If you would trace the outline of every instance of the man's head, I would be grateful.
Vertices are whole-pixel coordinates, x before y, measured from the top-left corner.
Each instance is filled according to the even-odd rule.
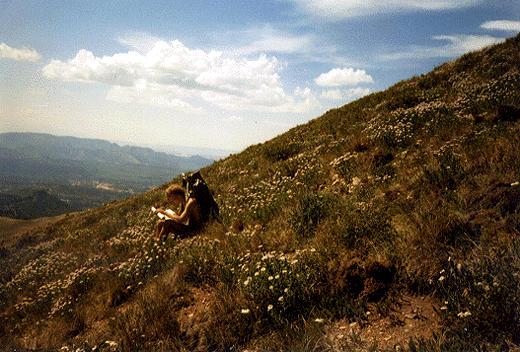
[[[182,203],[185,199],[185,193],[184,188],[178,185],[173,185],[169,187],[168,187],[165,192],[166,198],[169,202],[174,203]]]

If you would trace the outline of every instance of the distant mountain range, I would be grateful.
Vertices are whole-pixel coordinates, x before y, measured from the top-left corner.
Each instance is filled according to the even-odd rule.
[[[54,136],[49,134],[29,133],[5,133],[0,135],[0,164],[4,166],[0,170],[0,183],[86,182],[97,181],[118,184],[126,184],[133,183],[153,186],[170,179],[182,172],[197,169],[209,164],[212,160],[197,156],[185,157],[172,155],[155,151],[149,148],[129,146],[121,146],[104,140]]]
[[[213,162],[213,160],[198,156],[183,157],[155,151],[149,148],[130,146],[122,146],[105,140],[55,136],[50,134],[30,133],[2,133],[0,137],[0,195],[4,195],[0,207],[11,210],[3,216],[15,214],[28,214],[26,209],[17,209],[16,205],[29,203],[17,201],[23,192],[26,197],[27,191],[44,190],[69,204],[71,210],[78,210],[97,205],[157,186],[175,177],[180,173],[198,169]],[[38,213],[39,217],[52,214]],[[65,209],[61,203],[58,209]]]
[[[157,144],[153,143],[145,144],[140,143],[139,146],[147,147],[157,151],[175,155],[184,156],[192,156],[196,155],[201,156],[205,158],[211,159],[216,161],[228,157],[229,155],[238,153],[241,150],[235,149],[208,148],[206,147],[196,147],[180,145]],[[123,145],[126,143],[115,142],[119,144]]]

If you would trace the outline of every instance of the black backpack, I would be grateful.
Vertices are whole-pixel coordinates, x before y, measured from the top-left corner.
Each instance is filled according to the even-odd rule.
[[[182,175],[183,186],[186,190],[188,199],[192,197],[196,199],[201,211],[202,219],[204,222],[210,219],[210,217],[220,221],[219,214],[219,209],[217,204],[210,191],[208,186],[202,177],[199,171],[186,175]]]

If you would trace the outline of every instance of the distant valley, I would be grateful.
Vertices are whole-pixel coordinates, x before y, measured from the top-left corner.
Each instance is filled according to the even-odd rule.
[[[2,133],[0,139],[0,216],[26,219],[44,216],[50,216],[85,209],[142,192],[172,179],[180,173],[198,169],[213,162],[213,160],[198,156],[183,157],[155,151],[149,148],[122,146],[104,140],[54,136],[49,134],[29,133]]]

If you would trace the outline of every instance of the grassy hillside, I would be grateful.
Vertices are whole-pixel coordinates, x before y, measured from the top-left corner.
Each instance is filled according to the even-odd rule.
[[[418,76],[329,112],[272,140],[215,163],[201,170],[221,208],[222,223],[211,222],[201,234],[188,239],[159,242],[152,239],[155,220],[148,209],[162,201],[167,184],[141,195],[64,218],[38,231],[3,237],[0,260],[0,300],[7,303],[1,307],[0,342],[5,348],[104,350],[168,350],[350,351],[407,349],[417,351],[505,350],[520,348],[520,157],[520,35],[500,44],[440,66],[427,75]]]

